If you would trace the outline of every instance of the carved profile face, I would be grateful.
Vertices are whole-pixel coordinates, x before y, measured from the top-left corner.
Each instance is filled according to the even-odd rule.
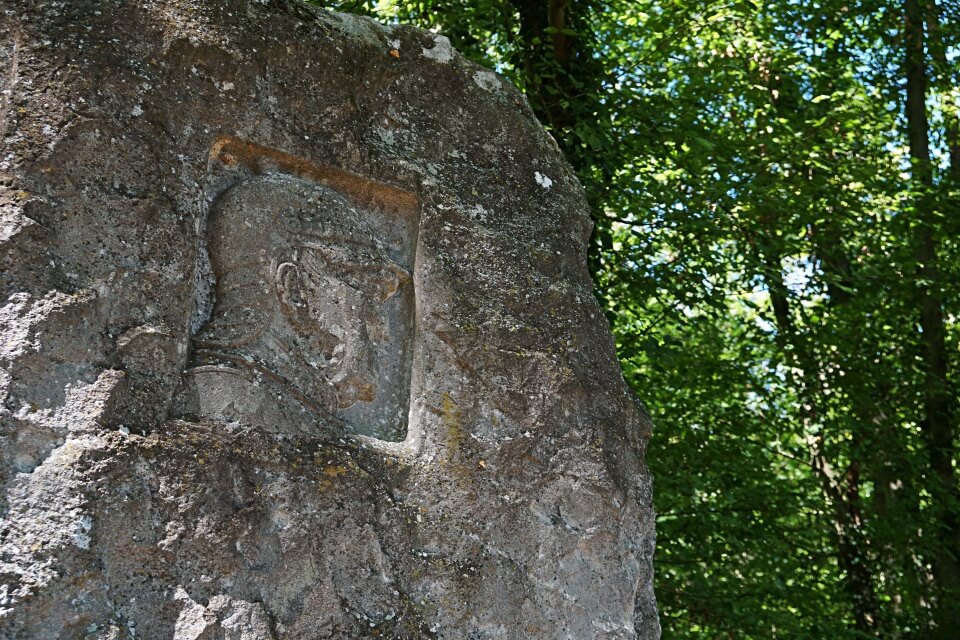
[[[208,232],[208,251],[216,283],[216,298],[211,318],[195,337],[196,360],[203,363],[229,361],[265,372],[292,397],[337,416],[354,432],[389,439],[402,438],[408,402],[410,337],[412,329],[413,297],[410,273],[395,259],[403,256],[403,237],[379,213],[359,207],[329,188],[296,177],[275,174],[250,178],[222,195],[211,210]]]
[[[338,238],[300,243],[292,260],[278,265],[275,282],[281,307],[305,352],[316,357],[307,364],[319,371],[336,391],[336,408],[346,409],[358,402],[373,402],[376,396],[379,373],[378,348],[391,342],[390,300],[411,280],[409,274],[372,241],[356,238],[348,239]]]

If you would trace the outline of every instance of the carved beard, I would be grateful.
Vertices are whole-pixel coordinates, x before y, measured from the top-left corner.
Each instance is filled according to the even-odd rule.
[[[304,348],[301,353],[314,354],[316,358],[308,371],[315,372],[323,378],[325,390],[335,390],[335,399],[330,408],[345,409],[358,402],[372,402],[376,395],[375,381],[377,377],[372,340],[384,340],[388,338],[385,322],[374,309],[375,303],[365,291],[342,279],[325,273],[318,273],[315,266],[304,260],[300,268],[301,287],[306,308],[305,319],[298,329],[298,337]],[[377,329],[372,336],[369,330],[372,324]]]
[[[375,373],[371,366],[365,368],[366,375],[343,375],[344,363],[335,360],[336,347],[343,344],[334,334],[319,330],[316,334],[305,338],[310,344],[301,349],[295,349],[290,352],[291,367],[296,373],[291,376],[291,382],[301,389],[307,396],[331,410],[346,409],[358,402],[371,402],[375,400],[375,387],[371,380]],[[322,353],[324,358],[310,358],[318,352]]]

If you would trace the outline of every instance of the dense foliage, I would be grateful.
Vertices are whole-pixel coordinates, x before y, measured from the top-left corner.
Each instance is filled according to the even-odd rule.
[[[591,265],[616,336],[625,375],[652,412],[657,430],[647,457],[655,475],[658,516],[657,586],[665,638],[948,638],[960,633],[960,487],[956,467],[960,341],[960,149],[957,136],[960,88],[960,3],[929,0],[779,0],[775,2],[660,0],[343,0],[334,6],[440,30],[465,54],[506,74],[526,92],[537,114],[557,139],[587,188],[597,223]]]

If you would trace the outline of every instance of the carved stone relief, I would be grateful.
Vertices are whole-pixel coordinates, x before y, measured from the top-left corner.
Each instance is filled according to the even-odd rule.
[[[406,434],[415,303],[412,273],[416,232],[415,201],[399,190],[235,138],[224,138],[215,145],[211,160],[240,180],[215,198],[208,217],[206,247],[215,284],[211,316],[193,337],[190,364],[173,405],[174,416],[221,420],[284,434],[357,434],[390,441],[402,440]]]

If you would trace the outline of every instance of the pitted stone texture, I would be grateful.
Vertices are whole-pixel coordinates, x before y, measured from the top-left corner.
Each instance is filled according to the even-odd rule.
[[[607,324],[592,294],[584,255],[590,222],[581,188],[518,92],[503,79],[460,58],[442,36],[280,1],[207,0],[63,2],[0,0],[0,509],[0,637],[14,639],[507,638],[655,638],[660,635],[652,589],[653,521],[650,478],[642,460],[651,425],[621,378]],[[209,244],[218,203],[256,181],[285,187],[265,204],[297,210],[310,225],[336,225],[309,211],[309,200],[334,202],[354,223],[350,243],[321,246],[317,257],[266,255],[252,282],[266,294],[260,313],[287,314],[270,339],[304,346],[285,357],[311,356],[319,376],[277,360],[282,350],[259,349],[218,321],[217,302],[227,300]],[[393,300],[383,318],[367,309],[339,317],[331,306],[349,287],[362,292],[354,306]],[[350,342],[378,345],[362,359],[372,376],[334,369],[359,351]],[[230,342],[208,361],[200,344],[209,337]],[[235,391],[221,375],[223,368],[244,370]],[[406,411],[406,421],[377,426],[383,416]],[[342,384],[330,398],[316,382]],[[376,406],[377,389],[394,394]],[[222,398],[244,392],[247,404]],[[191,385],[199,374],[212,386]]]

